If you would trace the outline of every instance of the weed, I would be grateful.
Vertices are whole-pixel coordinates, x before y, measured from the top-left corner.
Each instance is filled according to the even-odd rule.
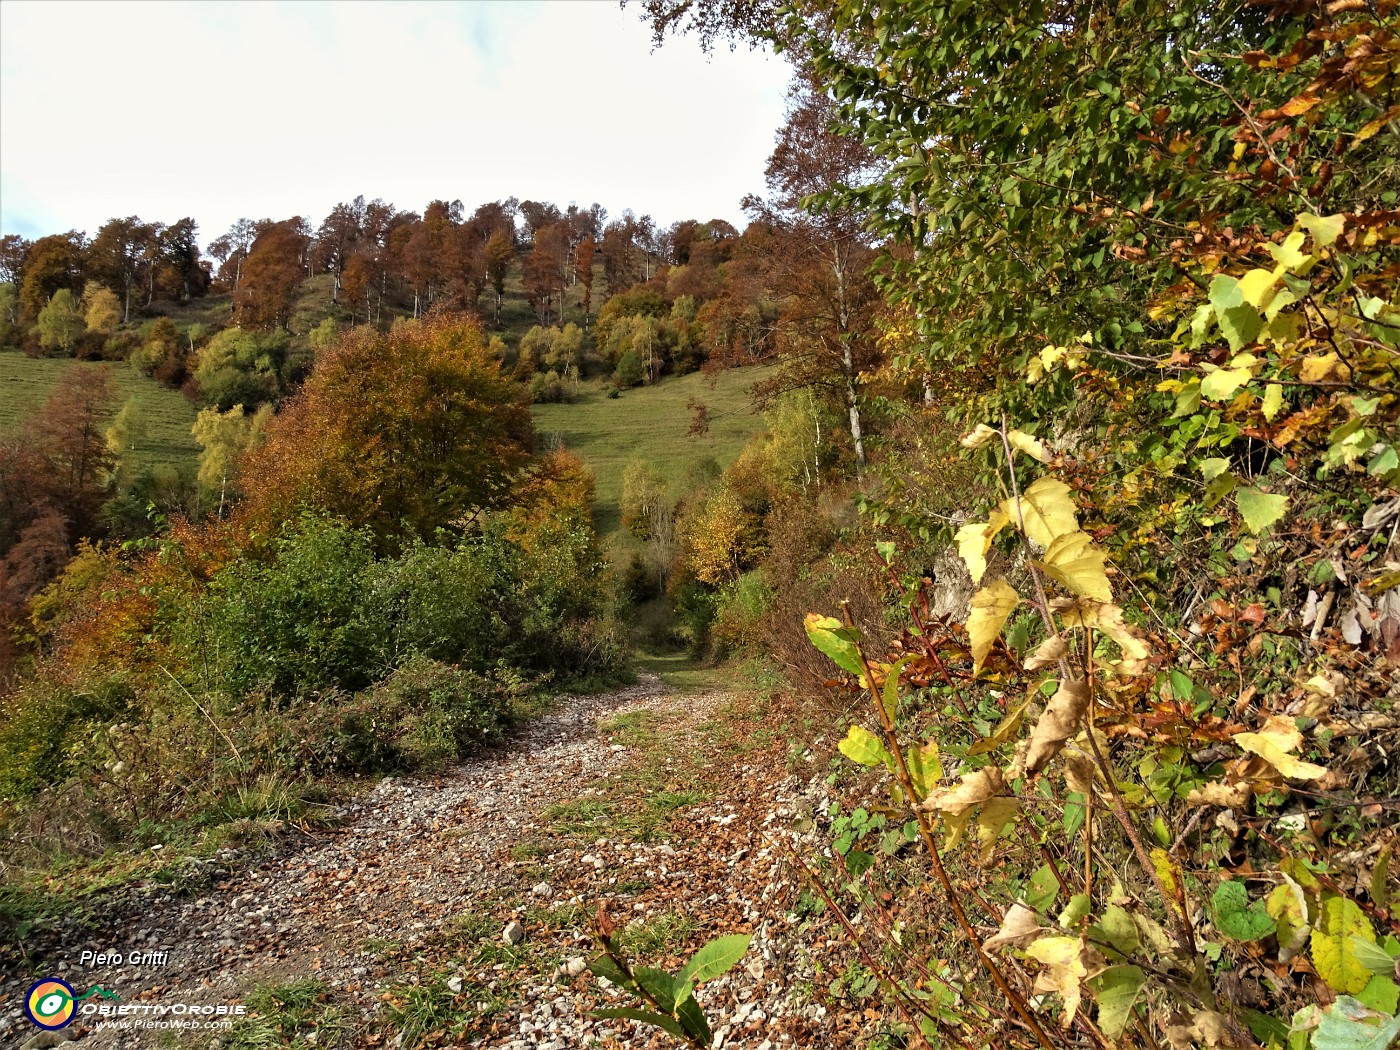
[[[308,979],[283,985],[261,986],[249,994],[244,1001],[254,1015],[242,1018],[234,1024],[224,1045],[232,1050],[258,1050],[269,1047],[333,1047],[342,1045],[349,1035],[350,1026],[346,1009],[330,1005],[330,993],[324,982]]]
[[[629,925],[620,935],[621,945],[632,954],[649,957],[677,954],[700,928],[700,923],[691,915],[679,912],[667,911]]]

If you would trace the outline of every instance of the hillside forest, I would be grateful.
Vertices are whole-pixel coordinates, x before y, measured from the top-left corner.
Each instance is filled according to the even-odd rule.
[[[762,186],[743,202],[746,227],[528,200],[430,201],[419,213],[359,196],[322,217],[241,220],[202,245],[195,222],[115,217],[96,230],[0,242],[0,382],[22,384],[47,368],[43,396],[0,410],[0,925],[42,926],[58,898],[47,875],[169,838],[217,849],[248,818],[298,820],[360,776],[434,772],[502,739],[546,694],[625,681],[637,653],[676,652],[782,677],[781,701],[799,712],[836,800],[818,817],[824,848],[802,861],[815,911],[869,979],[858,1005],[887,1047],[1383,1049],[1400,1036],[1400,763],[1400,450],[1400,201],[1400,38],[1395,0],[977,4],[862,0],[640,0],[659,47],[682,32],[712,47],[772,47],[799,71]],[[632,964],[604,927],[592,970],[639,1000],[635,1015],[696,1046],[709,1044],[692,977]],[[617,405],[689,421],[687,435],[604,459]],[[757,414],[711,446],[710,428],[739,413],[741,389]],[[167,453],[152,454],[156,406],[175,414]]]

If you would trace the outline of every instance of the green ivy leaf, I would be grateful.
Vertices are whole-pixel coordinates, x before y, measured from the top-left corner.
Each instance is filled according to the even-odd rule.
[[[1263,492],[1256,488],[1240,488],[1235,493],[1236,503],[1247,527],[1251,532],[1258,534],[1282,518],[1286,511],[1289,499],[1282,495]]]
[[[1250,903],[1247,889],[1244,883],[1236,880],[1228,880],[1220,885],[1212,897],[1212,909],[1216,927],[1227,936],[1239,941],[1254,941],[1259,940],[1275,932],[1277,925],[1264,909],[1262,902]]]

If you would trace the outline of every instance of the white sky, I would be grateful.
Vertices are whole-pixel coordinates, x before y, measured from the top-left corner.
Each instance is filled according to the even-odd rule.
[[[597,200],[616,216],[629,207],[664,226],[682,218],[726,218],[742,226],[740,198],[763,189],[763,169],[784,111],[789,68],[782,60],[744,50],[704,56],[692,39],[673,39],[654,53],[636,5],[621,11],[614,0],[480,2],[70,2],[0,1],[0,231],[33,238],[74,228],[93,234],[108,218],[130,215],[169,224],[188,214],[198,221],[202,247],[240,217],[284,219],[298,213],[318,224],[334,204],[362,193],[420,213],[430,199],[460,199],[467,208],[509,196],[585,206]]]

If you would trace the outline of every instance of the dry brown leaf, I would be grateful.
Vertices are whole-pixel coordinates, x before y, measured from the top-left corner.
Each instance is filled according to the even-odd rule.
[[[1004,946],[1019,947],[1035,939],[1041,931],[1037,912],[1018,900],[1009,909],[997,933],[984,942],[984,948],[991,949]]]
[[[1067,654],[1067,644],[1063,636],[1056,635],[1043,641],[1029,657],[1025,660],[1024,669],[1032,672],[1040,670],[1058,663]]]
[[[1031,733],[1025,758],[1025,772],[1038,773],[1064,746],[1066,741],[1075,735],[1087,709],[1090,699],[1089,684],[1084,680],[1064,679]]]
[[[949,816],[961,816],[973,807],[993,797],[1007,792],[1007,785],[1000,769],[994,765],[971,773],[963,774],[958,785],[932,791],[920,808],[925,811],[939,812]]]
[[[1186,799],[1188,805],[1201,805],[1218,806],[1233,809],[1241,809],[1247,805],[1252,795],[1252,788],[1248,783],[1242,782],[1233,783],[1219,782],[1212,782],[1191,790]]]

